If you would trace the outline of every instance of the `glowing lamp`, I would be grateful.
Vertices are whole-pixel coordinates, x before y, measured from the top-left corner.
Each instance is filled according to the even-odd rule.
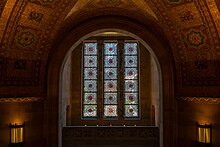
[[[197,122],[197,142],[204,144],[211,144],[212,142],[212,125],[210,124],[198,124]]]
[[[11,123],[10,124],[10,143],[13,144],[19,144],[24,143],[24,122],[23,124]]]

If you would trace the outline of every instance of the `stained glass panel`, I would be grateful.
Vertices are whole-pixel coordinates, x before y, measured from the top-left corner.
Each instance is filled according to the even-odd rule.
[[[138,93],[138,89],[139,85],[138,80],[138,44],[135,42],[130,42],[124,43],[124,62],[122,66],[124,68],[123,72],[125,73],[119,73],[118,66],[119,65],[118,60],[118,50],[116,42],[105,42],[104,45],[103,54],[102,58],[104,67],[102,68],[103,76],[101,77],[103,80],[104,92],[102,93],[104,97],[103,103],[104,109],[104,118],[114,118],[118,116],[118,85],[118,76],[121,74],[124,78],[124,104],[123,102],[124,108],[124,117],[129,118],[133,118],[138,117],[138,107],[139,102]],[[97,117],[97,104],[98,96],[97,91],[98,85],[98,62],[100,58],[98,56],[98,50],[97,43],[87,42],[84,43],[83,56],[83,73],[84,77],[83,82],[83,87],[84,91],[83,96],[83,117],[88,118],[92,118]]]
[[[104,59],[104,66],[107,67],[117,67],[117,56],[105,56]]]
[[[138,75],[138,72],[136,68],[125,68],[124,78],[127,79],[137,79]]]
[[[108,80],[104,81],[104,91],[107,92],[116,92],[117,90],[117,80],[109,80],[107,81]]]
[[[97,90],[97,81],[95,80],[84,80],[84,92],[96,92]]]
[[[128,92],[128,91],[133,92],[137,92],[138,90],[138,84],[137,80],[125,80],[125,91]]]
[[[125,104],[138,104],[138,94],[136,93],[125,93]]]
[[[96,55],[97,53],[97,43],[84,43],[84,55]]]
[[[125,67],[137,67],[137,56],[125,56]]]
[[[97,117],[97,105],[84,105],[83,112],[83,117]]]
[[[105,93],[104,96],[104,104],[117,104],[117,93]]]
[[[137,53],[137,43],[125,43],[124,46],[124,54],[127,55],[136,55]]]
[[[117,105],[104,105],[104,117],[117,117],[118,116],[117,112],[118,110],[117,109]]]
[[[97,56],[84,56],[84,67],[97,67]]]
[[[134,117],[138,117],[138,105],[125,105],[125,111],[124,109],[125,113],[124,115],[126,116],[124,117],[130,117],[130,118]]]
[[[84,79],[97,79],[97,69],[95,68],[84,68]]]
[[[104,78],[106,79],[110,79],[108,80],[113,79],[117,79],[117,68],[105,68],[104,71]]]
[[[97,104],[97,94],[95,93],[84,93],[84,104]]]
[[[97,76],[98,78],[97,72],[98,68],[97,67],[97,54],[98,52],[97,47],[97,43],[93,43],[89,42],[91,43],[84,43],[83,58],[84,62],[83,67],[83,84],[84,88],[83,99],[83,117],[88,118],[92,118],[97,117],[97,92]]]
[[[104,43],[104,54],[107,55],[117,55],[117,43]]]

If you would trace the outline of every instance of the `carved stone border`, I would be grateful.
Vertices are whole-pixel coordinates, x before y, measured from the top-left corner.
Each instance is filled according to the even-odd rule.
[[[180,97],[178,98],[177,99],[177,100],[182,101],[184,101],[196,103],[211,104],[220,104],[220,98],[216,98],[206,97]]]
[[[12,103],[17,102],[31,102],[40,101],[44,101],[45,99],[45,97],[22,97],[18,98],[14,97],[15,98],[0,98],[0,103],[10,102],[14,102]]]

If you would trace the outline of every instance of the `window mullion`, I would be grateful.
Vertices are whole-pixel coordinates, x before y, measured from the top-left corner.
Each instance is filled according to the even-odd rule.
[[[118,46],[119,54],[118,58],[120,58],[117,60],[121,61],[119,63],[118,71],[119,69],[118,83],[119,87],[118,85],[118,96],[119,94],[118,101],[118,107],[120,111],[119,112],[119,119],[123,119],[123,107],[124,101],[123,103],[124,91],[124,83],[123,85],[124,79],[124,57],[123,59],[124,55],[124,40],[118,40]]]
[[[99,40],[97,41],[98,45],[98,62],[99,60],[98,65],[98,76],[99,74],[98,79],[98,117],[101,119],[103,119],[103,95],[104,91],[103,86],[102,82],[103,84],[103,78],[104,80],[103,75],[104,75],[103,72],[103,48],[104,48],[103,44],[103,40]]]

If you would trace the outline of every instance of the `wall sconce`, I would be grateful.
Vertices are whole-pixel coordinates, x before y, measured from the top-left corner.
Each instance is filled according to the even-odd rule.
[[[200,144],[204,144],[206,146],[210,146],[212,142],[212,125],[210,124],[201,124],[197,123],[197,142]]]
[[[24,143],[24,122],[23,124],[11,123],[10,124],[10,143],[14,145],[16,144],[20,144]]]

